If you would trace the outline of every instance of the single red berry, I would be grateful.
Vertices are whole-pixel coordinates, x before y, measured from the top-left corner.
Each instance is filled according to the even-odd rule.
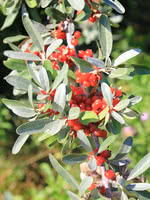
[[[71,44],[74,46],[77,46],[78,44],[78,39],[74,38],[71,40]]]
[[[71,56],[75,56],[76,52],[74,48],[70,48],[68,54]]]
[[[90,87],[91,83],[90,85],[90,82],[85,80],[84,82],[83,80],[83,86],[86,87]]]
[[[95,157],[97,162],[97,165],[100,166],[101,165],[106,161],[104,157],[100,156],[96,156],[98,157]]]
[[[38,109],[40,109],[44,107],[44,104],[40,103],[39,105],[38,103]]]
[[[74,36],[74,37],[78,39],[79,38],[81,37],[81,32],[79,31],[75,31]]]
[[[99,154],[105,158],[110,158],[111,156],[111,151],[107,150],[105,150],[103,151]]]
[[[93,51],[91,49],[87,49],[85,52],[85,54],[86,56],[93,57]]]
[[[78,121],[77,121],[73,127],[75,131],[77,131],[81,129],[82,127],[81,123]]]
[[[85,100],[85,104],[90,105],[92,101],[90,100],[92,99],[88,98]]]
[[[91,191],[96,188],[96,186],[93,182],[90,187],[89,186],[88,190]]]
[[[92,14],[89,18],[88,20],[93,23],[95,22],[97,18]]]
[[[113,106],[115,107],[120,101],[120,99],[119,98],[115,98],[113,101]]]
[[[75,120],[68,120],[68,125],[69,127],[73,127],[75,124]]]
[[[116,176],[115,175],[114,171],[109,169],[110,170],[105,171],[104,176],[105,174],[105,177],[109,178],[107,179],[112,179]]]
[[[117,90],[115,94],[117,97],[123,96],[122,95],[122,91],[121,90]]]
[[[106,189],[103,185],[99,191],[102,195],[103,194],[106,192]]]
[[[78,53],[78,57],[83,58],[85,54],[85,51],[81,50],[79,50]]]

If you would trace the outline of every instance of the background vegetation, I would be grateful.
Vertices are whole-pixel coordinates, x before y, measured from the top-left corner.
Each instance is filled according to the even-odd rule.
[[[32,137],[19,154],[15,156],[11,154],[11,149],[16,138],[15,130],[17,125],[21,124],[21,119],[14,116],[14,114],[7,110],[5,106],[0,103],[0,199],[5,200],[56,200],[60,199],[65,200],[70,199],[65,192],[65,188],[69,188],[65,181],[54,171],[52,169],[49,163],[48,156],[49,152],[53,152],[58,160],[61,156],[59,152],[59,145],[54,149],[48,148],[49,142],[43,143],[37,142],[37,136]],[[146,2],[139,0],[134,1],[126,0],[119,0],[125,6],[126,10],[124,17],[119,29],[113,28],[114,37],[115,43],[112,56],[115,58],[122,52],[126,51],[133,47],[141,48],[143,52],[141,55],[130,61],[131,62],[147,66],[150,66],[150,41],[149,37],[150,29],[150,19],[149,14],[150,6],[150,2]],[[134,145],[130,155],[130,157],[133,161],[131,167],[147,153],[150,152],[150,119],[147,118],[144,122],[140,117],[137,119],[129,122],[130,129],[123,129],[122,135],[120,136],[120,140],[124,140],[125,136],[130,135],[134,136]],[[145,112],[150,115],[150,80],[149,76],[137,76],[130,82],[119,81],[115,84],[122,85],[123,91],[129,94],[134,94],[142,96],[143,100],[138,104],[137,109],[141,114]],[[21,21],[20,13],[12,26],[0,32],[0,41],[1,43],[0,54],[1,74],[0,72],[1,84],[1,97],[10,97],[12,93],[12,88],[10,88],[3,78],[9,73],[9,70],[3,66],[3,60],[7,59],[3,55],[3,51],[10,48],[7,45],[2,43],[3,39],[8,36],[19,34],[25,34]],[[39,19],[35,12],[38,12],[43,22],[46,20],[43,14],[43,10],[30,9],[29,11],[35,20]],[[67,166],[67,170],[75,174],[79,179],[78,168]],[[2,25],[5,17],[0,11],[0,28]],[[120,142],[116,142],[113,146],[114,151],[117,151]],[[93,47],[92,41],[88,42],[87,46]],[[147,177],[150,182],[150,172],[147,172]]]

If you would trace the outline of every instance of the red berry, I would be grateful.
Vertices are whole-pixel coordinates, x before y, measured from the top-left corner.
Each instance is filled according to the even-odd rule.
[[[78,44],[78,39],[74,38],[71,40],[71,44],[74,46],[77,46]]]
[[[44,107],[44,104],[40,103],[39,105],[38,103],[38,109],[42,109],[40,108]]]
[[[74,37],[78,39],[79,38],[81,37],[81,32],[80,31],[76,31],[74,34]]]
[[[76,122],[74,126],[73,127],[75,131],[77,131],[81,129],[82,127],[81,123],[80,122]]]
[[[75,124],[75,120],[68,120],[68,125],[69,127],[73,127]]]
[[[110,170],[105,171],[104,176],[105,174],[105,177],[109,178],[107,179],[112,179],[116,176],[115,175],[114,171],[109,169]]]
[[[111,156],[111,151],[107,150],[105,150],[103,151],[99,154],[105,158],[110,158]]]
[[[97,18],[93,16],[95,15],[92,14],[88,20],[93,23],[95,22]]]
[[[117,97],[123,96],[122,95],[122,91],[121,90],[117,90],[115,94]]]
[[[113,101],[113,106],[116,106],[120,101],[120,99],[119,98],[115,98]]]
[[[104,157],[100,156],[96,156],[98,157],[95,157],[97,162],[97,165],[100,166],[101,165],[106,161]]]
[[[83,83],[83,86],[86,87],[90,87],[91,83],[90,85],[90,82],[85,80]]]
[[[106,189],[103,185],[99,191],[102,195],[103,194],[106,192]]]
[[[87,49],[85,52],[85,54],[86,56],[93,57],[93,51],[91,49]]]
[[[41,92],[43,95],[47,95],[47,93],[43,90],[41,90]]]
[[[90,187],[87,189],[90,191],[96,188],[96,186],[93,182]]]
[[[69,54],[71,56],[75,56],[76,52],[74,48],[73,48],[69,49],[68,55]]]
[[[83,58],[85,54],[85,51],[81,50],[79,50],[78,53],[78,57],[79,57]]]

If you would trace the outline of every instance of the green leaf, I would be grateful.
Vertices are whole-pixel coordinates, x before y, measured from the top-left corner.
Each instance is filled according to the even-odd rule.
[[[120,55],[114,62],[113,66],[115,67],[124,63],[128,60],[136,56],[141,53],[141,50],[139,49],[132,49]]]
[[[14,36],[8,37],[3,40],[3,43],[7,44],[8,43],[17,42],[26,38],[27,38],[27,36],[21,35],[18,35]]]
[[[87,125],[91,122],[98,122],[99,120],[99,119],[95,112],[91,111],[83,111],[85,112],[81,112],[81,115],[80,113],[79,119],[82,124]]]
[[[128,189],[129,196],[131,193],[132,197],[133,195],[137,197],[139,200],[149,200],[150,198],[150,192],[144,191],[129,191]]]
[[[28,7],[33,8],[37,6],[37,1],[35,0],[25,0],[25,1],[28,6]]]
[[[99,120],[101,120],[105,118],[109,111],[109,107],[107,106],[104,110],[99,113],[98,116]]]
[[[145,66],[133,65],[131,65],[134,70],[128,75],[131,77],[138,75],[146,75],[150,74],[150,68]]]
[[[61,143],[65,143],[67,138],[68,138],[68,136],[70,132],[70,129],[67,125],[61,129],[58,134],[58,142]]]
[[[14,51],[8,50],[6,51],[4,51],[4,55],[10,58],[18,59],[23,60],[40,61],[41,61],[41,58],[31,53],[21,52]]]
[[[24,144],[27,140],[29,136],[30,135],[20,135],[17,139],[12,149],[12,154],[17,154],[20,150]]]
[[[116,135],[112,135],[112,136],[107,137],[101,145],[98,151],[98,153],[100,153],[105,150],[107,149],[107,147],[115,141],[117,137]]]
[[[54,157],[50,154],[49,157],[50,161],[52,165],[56,170],[63,178],[66,182],[74,188],[77,189],[79,189],[79,186],[76,180],[62,167]]]
[[[52,1],[53,0],[40,0],[40,3],[42,8],[46,8]]]
[[[130,99],[125,99],[121,101],[113,108],[117,111],[120,111],[124,109],[128,106],[130,101],[128,100]]]
[[[128,200],[128,198],[126,194],[122,191],[121,194],[121,200]]]
[[[131,190],[140,191],[149,190],[150,188],[150,184],[146,183],[131,183],[133,184],[128,184],[126,187],[127,190]]]
[[[123,116],[127,118],[128,119],[134,119],[140,114],[135,111],[128,108],[125,108],[127,109],[123,112]]]
[[[84,130],[80,130],[77,132],[77,136],[78,138],[80,143],[85,150],[89,152],[93,152],[92,146],[91,145],[87,137],[83,131]]]
[[[112,118],[113,119],[109,120],[106,126],[107,130],[112,133],[115,134],[119,134],[121,130],[121,126],[119,122]]]
[[[86,60],[93,65],[100,68],[104,69],[105,67],[105,65],[103,61],[97,58],[90,57],[86,56]]]
[[[104,2],[110,6],[118,12],[118,13],[123,14],[125,11],[125,9],[122,5],[118,0],[104,0]]]
[[[150,153],[149,153],[141,159],[138,163],[131,171],[127,180],[128,180],[128,181],[133,179],[140,175],[144,172],[149,168],[150,168]]]
[[[90,17],[92,13],[90,8],[86,3],[85,6],[81,13],[77,15],[74,21],[79,22],[79,21],[83,21],[89,19],[89,17]]]
[[[87,159],[89,157],[87,155],[75,154],[68,154],[70,155],[65,155],[62,160],[65,164],[73,165],[81,162]]]
[[[44,132],[48,130],[50,131],[50,135],[54,135],[60,131],[63,126],[64,126],[65,122],[64,120],[59,120],[43,119],[39,119],[37,120],[36,120],[29,122],[23,124],[18,127],[16,131],[17,131],[17,134],[22,135],[27,135],[36,134]]]
[[[46,69],[43,67],[41,67],[39,73],[40,83],[40,87],[41,85],[43,90],[44,88],[44,91],[49,92],[50,86],[50,85],[49,81],[50,83]]]
[[[33,117],[37,114],[36,113],[33,108],[30,107],[32,106],[29,106],[20,102],[20,101],[6,99],[2,99],[2,101],[8,108],[12,110],[12,112],[21,117],[28,118]]]
[[[58,47],[62,44],[63,40],[61,39],[56,39],[58,40],[54,40],[49,46],[46,51],[46,58],[48,58]]]
[[[68,116],[68,120],[78,119],[77,118],[79,117],[80,113],[80,108],[78,107],[74,107],[70,108]]]
[[[113,41],[112,36],[111,29],[108,17],[102,14],[99,20],[99,39],[101,47],[102,55],[106,58],[108,58],[110,55],[111,54]]]
[[[129,69],[127,68],[119,68],[112,70],[113,71],[109,74],[109,78],[118,78],[128,74],[129,73]]]
[[[40,135],[37,140],[38,142],[42,142],[44,140],[49,138],[48,142],[51,144],[52,143],[56,141],[58,136],[56,135],[51,136],[49,130],[45,132]]]
[[[87,177],[85,177],[82,181],[80,185],[79,192],[81,196],[85,193],[86,190],[90,187],[93,182],[93,178],[89,176]]]
[[[56,89],[61,82],[67,77],[68,69],[68,64],[64,63],[63,67],[59,72],[59,73],[53,83],[52,90]]]
[[[29,102],[33,109],[34,109],[33,98],[33,90],[32,85],[29,85],[28,90],[28,96]]]
[[[125,121],[122,116],[118,113],[114,111],[113,110],[111,114],[113,118],[121,124],[124,125],[125,123]]]
[[[142,97],[140,96],[135,97],[129,98],[130,101],[129,106],[131,106],[135,105],[141,101],[142,99]]]
[[[64,110],[66,102],[66,86],[63,82],[62,84],[60,84],[56,90],[56,91],[53,103],[53,108],[54,110],[60,112],[61,114]]]
[[[113,160],[118,160],[123,158],[127,156],[127,155],[130,151],[132,147],[133,143],[133,138],[132,137],[128,137],[123,143],[118,154],[117,154]]]
[[[67,193],[72,200],[80,200],[80,199],[77,195],[70,191],[67,191]]]
[[[75,57],[71,57],[72,61],[77,65],[82,73],[86,73],[89,72],[94,71],[94,69],[90,63],[82,59]]]
[[[90,170],[91,171],[95,171],[97,167],[97,163],[95,158],[94,157],[92,158],[88,161],[88,167]]]
[[[38,46],[38,49],[44,52],[44,43],[42,38],[40,34],[35,27],[32,22],[27,15],[24,15],[22,18],[23,24],[28,34],[32,40],[33,42],[36,46],[37,48]]]
[[[2,63],[8,68],[8,69],[20,71],[26,70],[27,66],[26,68],[26,65],[25,61],[16,59],[8,58],[7,60]]]
[[[83,0],[68,0],[68,1],[72,7],[73,9],[81,11],[79,10],[83,10],[83,9],[85,5],[85,1]]]
[[[27,62],[27,67],[29,72],[31,76],[35,82],[36,83],[40,86],[41,86],[40,78],[39,77],[39,73],[35,70],[37,67],[35,63],[36,62],[30,61]]]
[[[104,82],[102,82],[101,86],[102,94],[104,98],[108,105],[108,106],[112,106],[113,100],[113,98],[111,90],[109,86]]]
[[[45,13],[53,19],[54,19],[58,22],[67,20],[66,19],[66,15],[57,9],[50,7],[49,7],[45,9]]]
[[[17,89],[21,90],[28,91],[28,88],[31,83],[32,85],[34,94],[35,93],[40,93],[40,90],[35,84],[30,81],[32,80],[28,80],[22,77],[16,76],[9,76],[5,78],[5,79],[9,84],[13,86]]]

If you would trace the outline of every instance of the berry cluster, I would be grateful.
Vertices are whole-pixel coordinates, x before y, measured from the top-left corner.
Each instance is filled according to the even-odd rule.
[[[72,38],[71,43],[73,46],[77,46],[78,44],[78,40],[81,36],[81,32],[79,31],[75,31],[74,33],[74,37]]]
[[[58,30],[55,30],[51,33],[53,34],[55,38],[60,39],[66,40],[66,32],[64,30],[64,26],[63,22],[62,22],[58,24],[57,29]]]

